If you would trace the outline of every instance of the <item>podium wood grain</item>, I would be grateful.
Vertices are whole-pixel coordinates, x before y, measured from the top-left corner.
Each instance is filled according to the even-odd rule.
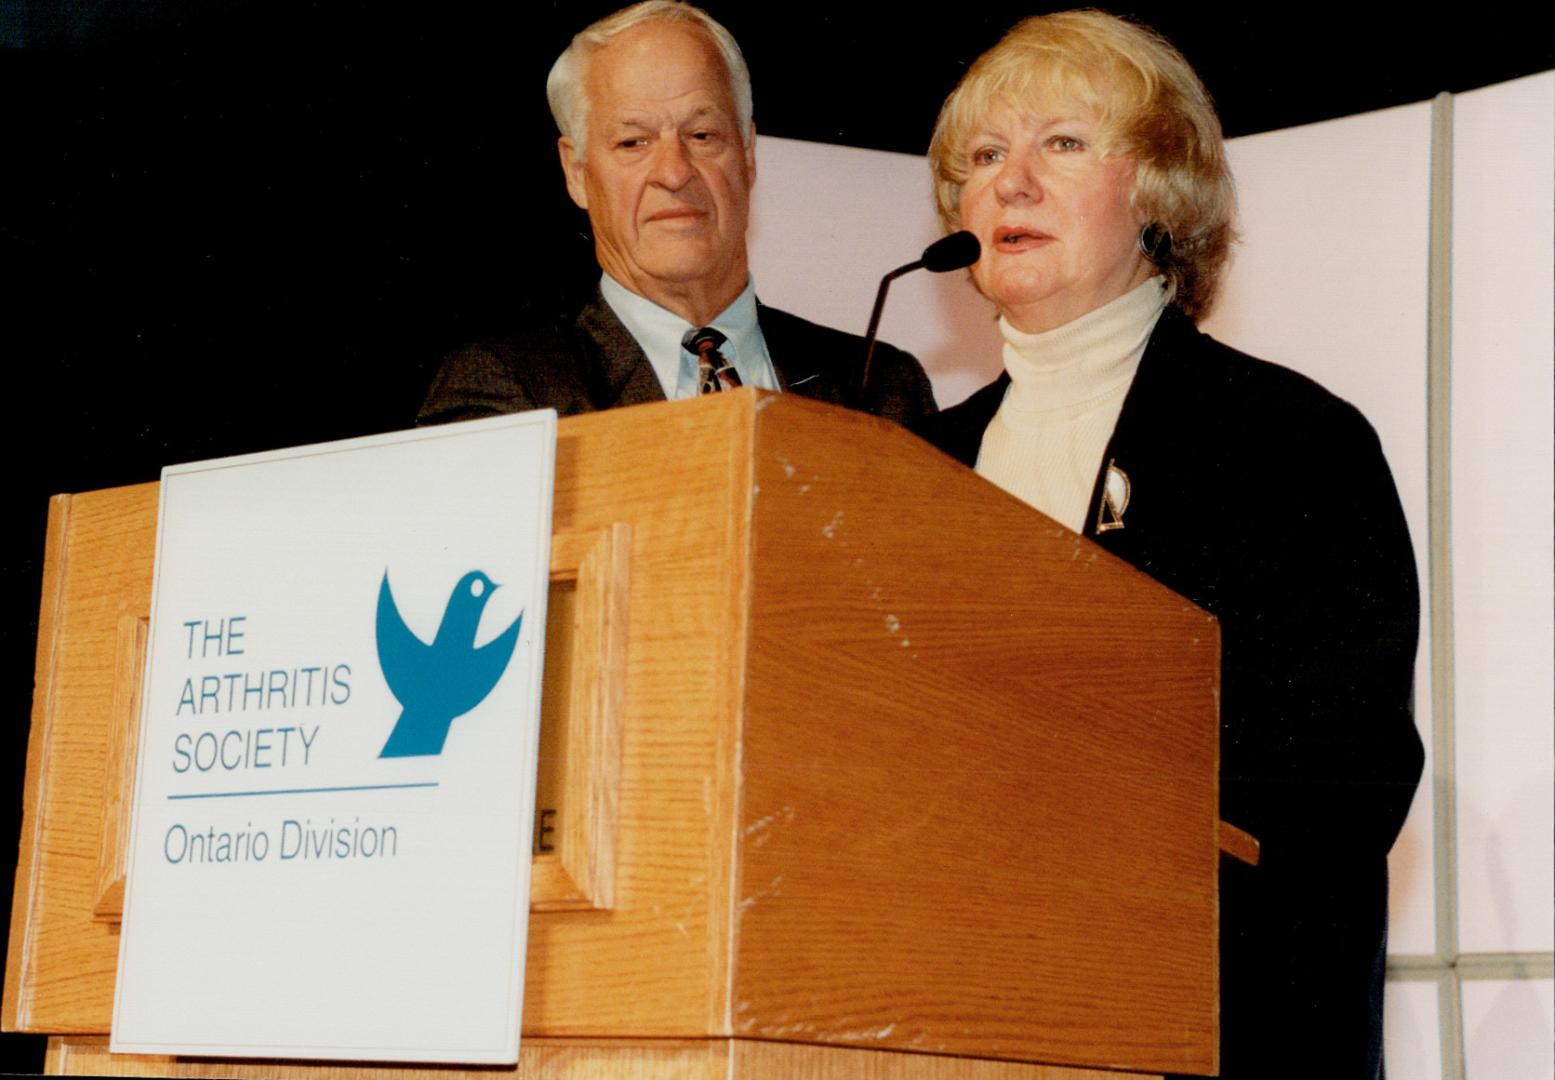
[[[677,1039],[728,1063],[890,1061],[918,1070],[936,1054],[1153,1071],[1213,1072],[1216,1057],[1216,626],[1205,614],[888,423],[788,396],[743,392],[564,419],[558,429],[554,522],[558,535],[609,537],[619,593],[605,602],[620,657],[617,815],[608,901],[531,914],[523,1025],[526,1039],[625,1038],[655,1054]],[[69,1035],[108,1031],[118,931],[94,918],[119,620],[149,608],[156,485],[62,497],[52,505],[26,799],[4,1007],[6,1028]],[[922,1072],[922,1076],[1054,1077],[1086,1074],[1049,1072]]]
[[[907,434],[861,416],[825,425],[779,422],[782,411],[806,411],[806,403],[785,398],[758,416],[749,657],[742,751],[735,1034],[1128,1068],[1210,1071],[1215,1030],[1215,912],[1217,735],[1213,723],[1219,656],[1217,627],[1204,612],[988,484],[968,484]],[[873,460],[854,461],[865,444]]]
[[[617,809],[625,826],[615,836],[614,910],[546,912],[531,919],[525,1014],[525,1033],[696,1035],[727,1028],[727,918],[731,854],[726,841],[734,740],[713,719],[737,715],[737,671],[742,639],[721,633],[741,609],[724,576],[742,557],[748,409],[672,410],[663,415],[571,418],[559,426],[554,521],[557,533],[616,535],[620,524],[630,530],[631,591],[626,639],[623,724],[632,728],[622,752]],[[96,1034],[108,1031],[117,954],[117,926],[93,920],[113,696],[114,648],[121,615],[148,612],[155,538],[157,485],[67,496],[55,503],[60,545],[43,619],[60,624],[40,636],[38,687],[29,751],[33,758],[17,881],[31,902],[16,905],[4,1017],[9,1030]],[[672,445],[717,447],[713,460],[670,453],[659,467],[663,487],[644,485],[644,470]],[[609,972],[613,993],[600,993],[601,972]]]

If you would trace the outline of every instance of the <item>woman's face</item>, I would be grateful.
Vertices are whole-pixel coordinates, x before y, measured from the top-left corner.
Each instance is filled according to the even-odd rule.
[[[1140,253],[1137,237],[1142,223],[1130,204],[1136,163],[1125,157],[1102,158],[1098,144],[1101,134],[1097,121],[1078,111],[1028,114],[996,102],[966,145],[968,175],[959,202],[963,227],[976,234],[983,253],[971,271],[978,287],[1013,325],[1028,333],[1057,328],[1119,297],[1158,272]]]

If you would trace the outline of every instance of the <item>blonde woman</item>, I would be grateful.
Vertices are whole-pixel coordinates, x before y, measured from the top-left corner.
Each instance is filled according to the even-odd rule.
[[[1217,118],[1200,81],[1180,54],[1153,32],[1096,11],[1078,11],[1026,19],[973,65],[942,109],[930,149],[944,229],[969,228],[983,245],[972,279],[1000,314],[1005,373],[966,402],[918,425],[921,434],[1014,495],[1098,543],[1216,615],[1223,631],[1221,815],[1263,842],[1258,868],[1222,861],[1222,1077],[1379,1077],[1387,885],[1385,860],[1418,784],[1423,756],[1410,705],[1419,608],[1413,554],[1393,482],[1374,432],[1356,410],[1301,375],[1240,354],[1199,333],[1194,322],[1211,307],[1231,243],[1234,196]]]

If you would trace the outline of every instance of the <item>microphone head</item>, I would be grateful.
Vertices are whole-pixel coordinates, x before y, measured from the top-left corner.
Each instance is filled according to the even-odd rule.
[[[963,230],[944,237],[925,248],[921,258],[925,268],[937,274],[967,267],[977,262],[980,256],[980,243],[972,232]]]

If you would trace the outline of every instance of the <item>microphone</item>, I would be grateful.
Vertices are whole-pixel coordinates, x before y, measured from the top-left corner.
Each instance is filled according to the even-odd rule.
[[[919,259],[894,269],[882,278],[875,301],[866,336],[866,353],[860,383],[860,394],[867,388],[872,358],[879,324],[890,283],[898,277],[921,268],[936,273],[942,273],[967,267],[978,261],[980,254],[980,243],[972,232],[963,230],[942,238],[926,248]]]
[[[980,245],[975,235],[969,231],[963,230],[944,237],[927,247],[922,254],[918,264],[934,273],[941,273],[964,268],[973,264],[980,258]],[[893,272],[893,276],[914,268],[914,263]]]

